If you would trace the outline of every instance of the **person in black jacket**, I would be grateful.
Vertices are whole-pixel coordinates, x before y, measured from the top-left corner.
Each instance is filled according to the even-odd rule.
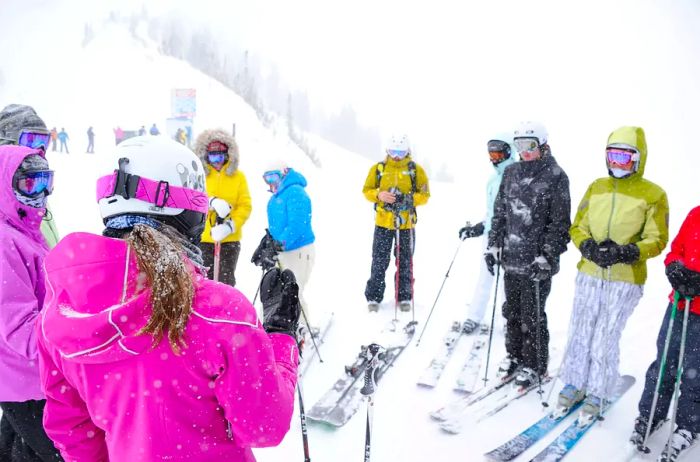
[[[537,122],[522,122],[514,132],[514,144],[522,161],[507,167],[494,205],[494,212],[485,259],[490,271],[499,263],[503,268],[506,300],[503,306],[503,314],[506,319],[506,344],[507,356],[499,367],[499,374],[504,377],[516,374],[515,385],[525,388],[538,382],[547,371],[549,335],[544,307],[551,288],[551,277],[559,271],[559,257],[564,252],[569,241],[570,215],[570,197],[568,177],[552,156],[545,127]]]

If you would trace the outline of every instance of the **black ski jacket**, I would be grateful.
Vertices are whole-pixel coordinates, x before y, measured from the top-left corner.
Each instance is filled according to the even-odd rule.
[[[500,188],[494,204],[494,214],[489,235],[489,247],[497,247],[502,249],[501,263],[506,271],[521,274],[529,274],[532,264],[537,256],[543,255],[552,267],[552,275],[559,271],[559,256],[565,251],[569,241],[570,215],[571,204],[568,177],[548,151],[541,160],[518,162],[506,168]]]

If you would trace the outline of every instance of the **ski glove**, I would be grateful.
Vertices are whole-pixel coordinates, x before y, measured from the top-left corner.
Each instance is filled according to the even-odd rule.
[[[590,238],[580,243],[579,249],[583,257],[591,261],[595,262],[595,256],[598,251],[598,245],[594,239]]]
[[[485,229],[483,221],[473,226],[468,226],[468,225],[464,227],[459,230],[459,237],[462,241],[468,238],[478,237],[483,235]]]
[[[235,223],[230,220],[225,220],[224,222],[216,225],[211,228],[210,233],[212,239],[216,242],[220,242],[230,235],[235,231]]]
[[[674,290],[684,297],[695,297],[700,295],[700,273],[688,269],[679,261],[674,261],[667,266],[665,271],[666,275]]]
[[[542,281],[551,278],[552,274],[552,266],[544,256],[540,255],[541,256],[536,257],[530,267],[530,274],[532,279],[536,281]]]
[[[264,275],[260,285],[260,295],[263,306],[263,327],[268,334],[275,333],[281,333],[289,335],[296,339],[301,308],[298,297],[298,286],[291,270],[282,271],[277,268],[273,268]]]
[[[257,266],[261,266],[266,271],[275,266],[277,261],[277,256],[279,252],[283,251],[283,245],[275,240],[271,235],[266,228],[266,234],[261,240],[259,245],[252,255],[251,262]]]
[[[222,219],[226,218],[230,213],[232,209],[229,203],[226,201],[217,197],[212,197],[209,201],[209,209],[215,211],[218,217]]]
[[[500,248],[488,248],[484,256],[488,271],[491,275],[495,275],[494,267],[498,264],[500,264]]]
[[[640,251],[637,245],[634,244],[620,245],[609,239],[607,239],[598,245],[598,249],[595,256],[594,262],[599,266],[606,268],[616,264],[631,264],[637,261],[640,256]]]

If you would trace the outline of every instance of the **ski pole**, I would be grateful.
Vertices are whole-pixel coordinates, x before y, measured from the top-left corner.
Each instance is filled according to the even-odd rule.
[[[488,372],[490,361],[490,357],[493,335],[494,328],[495,322],[495,315],[497,304],[497,300],[499,287],[500,271],[500,254],[497,260],[494,299],[492,313],[487,351],[486,365],[485,366],[484,384],[486,384],[488,380]]]
[[[376,390],[376,381],[375,372],[378,365],[379,353],[384,348],[373,342],[367,349],[367,355],[368,365],[365,370],[364,385],[360,391],[362,395],[367,396],[367,403],[366,436],[364,455],[364,462],[370,462],[371,450],[371,442],[373,418],[373,413],[374,403],[373,396]]]
[[[650,413],[648,418],[646,432],[642,444],[637,447],[638,450],[646,454],[650,453],[650,449],[646,445],[647,440],[648,440],[653,422],[653,418],[656,411],[662,381],[665,371],[667,361],[667,357],[674,323],[680,298],[680,294],[676,291],[674,291],[674,297],[667,329],[663,353],[662,354],[657,381],[651,407]]]
[[[301,309],[301,312],[305,322],[311,338],[313,344],[318,356],[319,360],[320,364],[321,363],[325,362],[323,360],[315,338],[311,330],[311,327],[308,321],[304,308],[300,305]]]
[[[395,239],[395,263],[396,267],[395,278],[395,309],[394,324],[398,323],[399,290],[400,280],[400,215],[398,211],[394,211]]]
[[[415,247],[414,249],[415,244],[414,237],[415,228],[409,228],[410,238],[410,280],[411,300],[412,322],[415,322],[415,310],[414,283],[413,258]],[[413,226],[413,216],[411,211],[409,211],[409,222],[410,226]]]
[[[670,454],[670,448],[676,422],[680,391],[680,387],[682,380],[685,349],[686,343],[687,327],[690,309],[691,297],[685,297],[685,304],[682,328],[680,348],[676,379],[673,400],[674,400],[672,413],[669,438],[667,442],[665,450],[666,454]]]
[[[603,372],[603,388],[598,415],[598,420],[601,421],[605,420],[604,413],[607,390],[608,388],[608,376],[607,372],[608,362],[608,349],[610,333],[610,317],[611,295],[612,268],[607,266],[606,304],[605,309],[605,321],[606,319],[605,327],[604,344],[603,349],[604,353],[602,374]]]
[[[214,281],[219,281],[220,269],[220,263],[221,243],[218,241],[214,243],[214,264],[213,277]]]
[[[424,333],[428,325],[432,315],[442,291],[446,281],[449,276],[452,267],[455,261],[463,241],[461,239],[456,250],[448,268],[437,295],[430,311],[420,335],[416,343],[416,347],[419,346]]]
[[[303,399],[303,394],[301,384],[301,382],[298,378],[297,383],[297,387],[299,402],[299,412],[300,416],[302,437],[304,454],[304,462],[311,462],[310,456],[309,447],[307,426],[306,421],[306,417]]]
[[[256,292],[252,303],[253,307],[255,304],[260,291],[260,285],[262,284],[259,284],[256,290]],[[262,274],[261,281],[262,283],[262,276],[263,278],[266,272],[264,268],[262,270]]]

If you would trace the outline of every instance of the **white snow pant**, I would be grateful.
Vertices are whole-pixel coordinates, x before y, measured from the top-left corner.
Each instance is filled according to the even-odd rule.
[[[569,339],[560,375],[562,381],[597,397],[610,398],[618,379],[619,353],[619,341],[627,321],[643,294],[643,286],[619,281],[609,281],[579,272],[576,279],[575,298],[569,329]],[[603,277],[607,277],[608,271],[603,269]]]
[[[475,287],[467,318],[475,321],[481,323],[488,308],[493,309],[493,303],[492,286],[496,277],[490,273],[483,257],[488,245],[488,237],[485,233],[482,239],[482,250],[480,257],[479,277]],[[498,302],[501,306],[505,299],[504,284],[502,271],[499,279],[498,296]],[[491,322],[489,317],[488,323]]]
[[[313,243],[299,248],[278,254],[278,262],[281,270],[289,269],[294,273],[299,289],[299,299],[303,312],[300,321],[305,324],[307,320],[309,324],[313,325],[313,320],[304,297],[304,291],[314,265],[315,257],[315,248]]]

